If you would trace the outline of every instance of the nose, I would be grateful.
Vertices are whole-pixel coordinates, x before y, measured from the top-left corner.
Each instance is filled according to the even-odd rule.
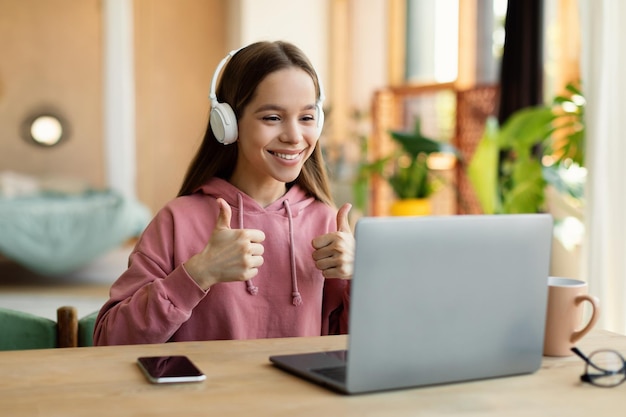
[[[283,123],[283,129],[279,138],[282,142],[289,143],[297,143],[302,140],[303,136],[303,131],[300,125],[297,120],[295,121],[291,120]]]

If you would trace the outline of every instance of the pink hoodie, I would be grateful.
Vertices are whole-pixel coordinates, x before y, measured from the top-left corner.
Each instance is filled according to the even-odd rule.
[[[294,185],[283,197],[265,208],[226,181],[214,177],[193,195],[176,198],[160,210],[144,232],[129,258],[129,267],[112,286],[109,299],[98,315],[94,335],[95,345],[158,343],[177,341],[313,336],[347,332],[347,319],[350,281],[324,278],[312,259],[312,238],[336,230],[336,213],[328,206],[306,195],[302,189]],[[263,263],[256,278],[247,282],[218,283],[204,292],[188,274],[182,264],[205,247],[218,217],[217,197],[223,197],[232,207],[231,228],[261,229],[265,234]]]

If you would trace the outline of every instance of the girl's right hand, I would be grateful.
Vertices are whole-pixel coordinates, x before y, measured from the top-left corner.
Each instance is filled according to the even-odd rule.
[[[217,221],[208,243],[201,252],[191,257],[184,265],[187,272],[198,284],[202,288],[206,290],[212,285],[219,282],[246,281],[252,278],[258,274],[258,269],[263,263],[264,248],[262,243],[265,239],[265,235],[261,230],[253,229],[230,229],[232,213],[230,206],[220,197],[217,201],[220,209]]]

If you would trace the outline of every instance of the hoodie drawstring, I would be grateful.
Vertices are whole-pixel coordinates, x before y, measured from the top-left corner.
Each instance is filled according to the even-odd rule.
[[[289,225],[289,238],[290,260],[290,269],[292,285],[292,304],[295,306],[300,306],[303,302],[301,295],[298,289],[295,255],[293,221],[291,209],[288,200],[284,200],[283,204],[287,212]],[[244,219],[243,198],[241,194],[238,194],[239,218],[239,228],[244,229]],[[254,285],[253,279],[246,280],[246,289],[249,294],[254,295],[258,295],[258,287]]]
[[[239,212],[239,228],[242,229],[244,228],[244,220],[243,199],[241,194],[237,194],[238,198]],[[254,285],[253,279],[246,280],[246,289],[248,293],[254,296],[258,294],[258,287]]]
[[[299,306],[303,303],[301,295],[298,290],[297,281],[297,276],[295,262],[294,235],[293,230],[293,226],[292,213],[289,205],[288,200],[284,200],[284,205],[288,215],[289,227],[289,235],[290,257],[291,270],[292,290],[292,302],[294,306]]]

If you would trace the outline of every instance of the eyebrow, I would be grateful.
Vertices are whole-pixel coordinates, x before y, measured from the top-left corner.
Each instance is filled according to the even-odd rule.
[[[285,108],[275,104],[266,104],[259,107],[255,110],[255,113],[258,113],[268,111],[283,111],[286,109]],[[301,109],[300,111],[305,110],[311,110],[315,109],[315,104],[309,104]]]

